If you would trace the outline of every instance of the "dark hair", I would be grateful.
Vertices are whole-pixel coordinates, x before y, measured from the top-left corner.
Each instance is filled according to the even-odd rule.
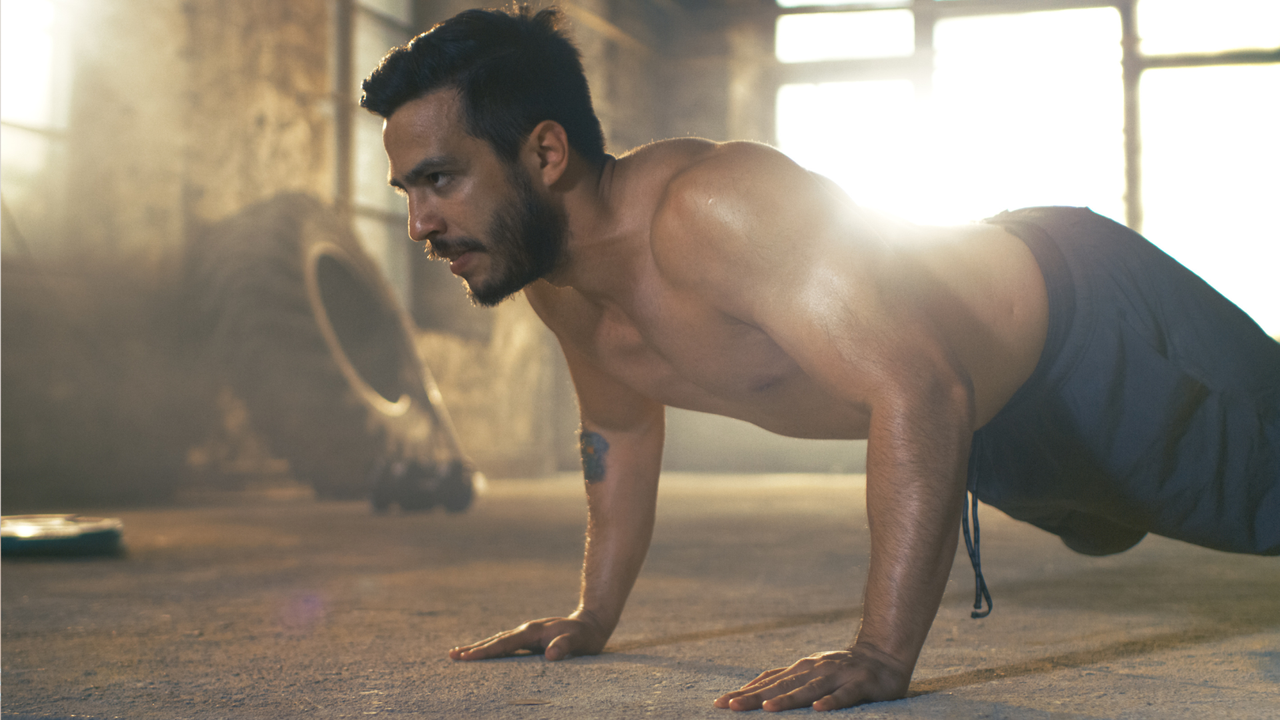
[[[460,93],[467,132],[489,143],[503,160],[514,162],[521,146],[538,123],[550,119],[564,127],[571,147],[594,166],[603,165],[605,154],[603,132],[592,105],[579,51],[558,28],[562,14],[553,7],[535,13],[525,4],[511,11],[467,10],[421,34],[406,45],[393,49],[363,83],[361,106],[387,119],[406,103],[443,88],[456,88]]]

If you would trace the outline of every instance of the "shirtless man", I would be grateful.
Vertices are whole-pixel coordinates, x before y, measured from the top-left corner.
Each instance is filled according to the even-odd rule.
[[[491,306],[521,290],[563,347],[578,397],[589,517],[580,604],[569,616],[539,620],[449,652],[455,660],[479,660],[531,649],[552,660],[601,652],[617,623],[651,541],[664,431],[664,405],[723,414],[793,437],[868,439],[867,507],[872,546],[861,624],[854,644],[771,670],[714,703],[735,710],[832,709],[904,696],[954,561],[967,484],[994,467],[971,463],[971,447],[987,456],[999,449],[1002,436],[980,444],[975,433],[998,418],[1042,366],[1047,343],[1057,345],[1052,299],[1059,293],[1041,267],[1052,260],[1017,219],[951,228],[919,227],[865,213],[830,185],[766,146],[685,139],[656,143],[617,158],[606,155],[576,51],[554,28],[554,12],[511,14],[467,11],[390,54],[365,83],[364,106],[383,116],[391,182],[408,197],[410,235],[464,279],[475,302]],[[1137,529],[1063,511],[1051,516],[1032,508],[1028,518],[1089,552],[1112,552],[1135,543],[1147,529],[1164,531],[1157,512]],[[1256,530],[1251,520],[1249,533],[1270,532],[1270,545],[1243,551],[1279,552],[1274,528]],[[1280,398],[1280,379],[1268,376],[1270,399]],[[1270,440],[1280,431],[1273,424],[1259,431]],[[1280,489],[1265,495],[1274,508]]]

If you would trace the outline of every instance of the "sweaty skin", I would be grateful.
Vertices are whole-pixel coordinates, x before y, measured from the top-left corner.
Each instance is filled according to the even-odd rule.
[[[533,649],[551,660],[600,652],[616,626],[652,536],[666,405],[731,416],[795,438],[868,438],[867,505],[872,547],[861,624],[854,644],[772,669],[715,703],[734,710],[832,709],[904,696],[955,556],[971,434],[995,414],[1031,374],[1044,343],[1047,317],[1044,283],[1034,259],[1021,241],[995,226],[919,227],[872,215],[776,151],[757,144],[679,140],[654,143],[593,169],[570,149],[561,126],[547,120],[534,129],[516,161],[538,192],[568,218],[565,253],[553,274],[524,288],[525,296],[562,345],[579,399],[583,432],[600,440],[603,477],[586,484],[589,518],[580,605],[566,617],[537,620],[450,652],[455,660],[479,660]],[[513,193],[500,161],[485,143],[464,133],[454,93],[445,89],[406,104],[388,119],[384,133],[393,183],[408,195],[411,238],[447,248],[455,238],[483,238],[487,221]],[[471,287],[482,286],[504,259],[486,247],[455,268]]]

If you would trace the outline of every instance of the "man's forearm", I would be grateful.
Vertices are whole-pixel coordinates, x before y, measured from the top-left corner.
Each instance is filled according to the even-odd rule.
[[[625,432],[604,430],[584,421],[581,437],[588,508],[588,521],[580,604],[577,616],[598,624],[605,635],[612,634],[646,556],[653,530],[664,429],[660,410],[639,427]]]
[[[972,436],[967,395],[959,391],[953,399],[944,392],[921,413],[921,408],[873,419],[868,454],[867,504],[871,539],[871,559],[868,573],[863,622],[857,640],[900,660],[908,670],[913,667],[938,608],[956,552],[959,517],[963,502],[968,451]]]
[[[920,651],[939,604],[955,553],[958,518],[963,494],[971,412],[963,386],[953,394],[944,382],[934,394],[905,393],[907,399],[874,407],[871,412],[867,467],[867,507],[871,536],[871,560],[867,581],[862,624],[854,645],[844,650],[815,653],[786,667],[766,671],[740,689],[717,697],[716,706],[736,710],[787,710],[808,706],[821,711],[904,697]]]
[[[633,413],[624,430],[605,428],[584,419],[582,438],[589,516],[580,605],[569,617],[550,617],[528,622],[485,639],[451,649],[451,659],[467,661],[506,656],[524,650],[544,652],[547,659],[554,661],[577,655],[592,655],[601,652],[613,631],[644,560],[652,534],[663,434],[662,405],[654,405],[646,412]]]

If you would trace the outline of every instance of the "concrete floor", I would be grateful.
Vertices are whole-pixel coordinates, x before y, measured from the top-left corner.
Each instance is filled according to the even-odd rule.
[[[118,559],[3,562],[3,710],[5,718],[335,718],[381,716],[423,718],[727,718],[711,701],[768,668],[847,643],[854,630],[866,561],[867,537],[860,476],[726,476],[665,476],[654,545],[625,615],[605,655],[554,663],[532,657],[459,664],[444,658],[448,648],[531,619],[569,611],[576,601],[584,507],[578,478],[493,482],[469,513],[373,516],[364,503],[318,503],[295,497],[224,498],[212,505],[114,512],[125,521],[128,554]],[[971,621],[972,575],[962,550],[907,699],[844,711],[865,718],[1280,718],[1280,560],[1216,553],[1156,537],[1121,555],[1096,560],[1071,553],[1056,538],[983,507],[983,563],[996,603],[992,616]]]

